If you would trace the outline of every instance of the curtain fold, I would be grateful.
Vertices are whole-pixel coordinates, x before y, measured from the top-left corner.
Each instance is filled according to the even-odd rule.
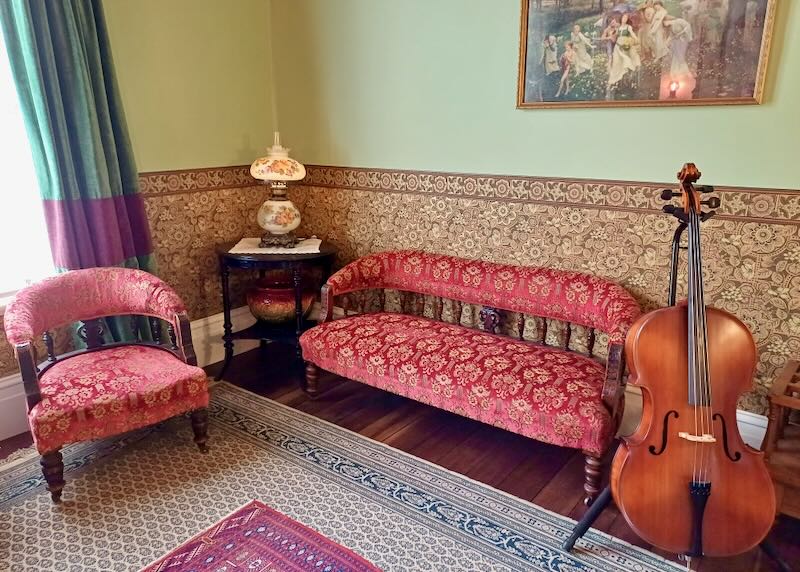
[[[0,0],[0,24],[19,98],[43,201],[45,218],[54,264],[59,271],[102,266],[122,266],[156,272],[149,225],[142,196],[138,193],[138,177],[115,75],[101,0]],[[139,336],[134,335],[129,319],[105,319],[105,337],[109,342],[151,337],[146,319],[139,319]]]
[[[26,125],[44,205],[45,215],[54,263],[59,270],[104,266],[123,266],[155,271],[150,231],[142,197],[138,191],[138,177],[114,71],[101,0],[0,0],[0,22]]]

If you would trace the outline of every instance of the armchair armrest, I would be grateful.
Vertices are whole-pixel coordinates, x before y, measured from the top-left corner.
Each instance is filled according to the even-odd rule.
[[[38,380],[38,368],[36,364],[35,352],[30,342],[25,342],[14,347],[23,383],[28,411],[41,401],[41,395]]]
[[[183,361],[189,365],[196,366],[198,365],[191,334],[191,326],[186,312],[182,312],[175,315],[173,327],[176,335],[176,343],[182,355]]]
[[[622,413],[622,408],[625,386],[623,379],[625,367],[624,352],[624,345],[620,343],[611,343],[609,346],[605,380],[602,390],[602,398],[603,402],[608,409],[615,423],[619,423],[619,419]]]

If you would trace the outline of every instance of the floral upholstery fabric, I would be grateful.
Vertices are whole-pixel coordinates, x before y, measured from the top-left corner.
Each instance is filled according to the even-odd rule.
[[[395,251],[375,254],[360,258],[337,272],[327,282],[334,296],[362,289],[383,288],[402,290],[444,297],[501,309],[561,320],[601,330],[609,334],[609,343],[623,343],[626,333],[640,313],[639,305],[625,288],[611,281],[588,274],[547,268],[526,267],[493,263],[415,251]]]
[[[153,316],[173,323],[176,315],[185,311],[185,306],[174,290],[156,276],[141,270],[109,267],[71,271],[48,278],[19,291],[6,308],[4,323],[7,340],[13,345],[23,344],[47,330],[81,320],[87,320],[107,316],[132,314]]]
[[[390,313],[378,313],[354,316],[320,324],[304,333],[300,340],[305,359],[328,371],[545,442],[580,449],[598,456],[606,451],[613,437],[615,426],[601,398],[605,369],[603,365],[583,355],[414,316]]]
[[[208,406],[209,398],[206,373],[200,368],[188,365],[167,351],[153,347],[132,345],[109,348],[80,354],[58,362],[42,374],[39,381],[42,398],[28,413],[29,422],[37,449],[41,454],[58,449],[64,444],[110,436],[153,424],[182,413]]]

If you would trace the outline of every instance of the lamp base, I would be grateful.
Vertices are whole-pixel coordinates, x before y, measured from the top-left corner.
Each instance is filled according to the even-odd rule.
[[[297,245],[298,241],[294,231],[282,234],[273,234],[269,232],[263,234],[259,246],[261,248],[271,248],[275,247],[288,248],[293,248]]]

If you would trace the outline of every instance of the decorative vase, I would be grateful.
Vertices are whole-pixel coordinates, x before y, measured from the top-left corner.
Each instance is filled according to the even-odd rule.
[[[276,270],[265,273],[246,294],[246,300],[252,314],[258,319],[271,324],[280,324],[294,321],[296,317],[295,310],[295,292],[291,278],[291,273],[283,270]],[[313,304],[315,295],[314,290],[304,286],[301,295],[301,304],[303,316],[307,318]]]
[[[282,197],[280,198],[271,198],[265,201],[261,206],[257,214],[257,221],[260,227],[272,235],[285,235],[295,230],[299,225],[301,221],[301,215],[299,211],[291,201]]]

